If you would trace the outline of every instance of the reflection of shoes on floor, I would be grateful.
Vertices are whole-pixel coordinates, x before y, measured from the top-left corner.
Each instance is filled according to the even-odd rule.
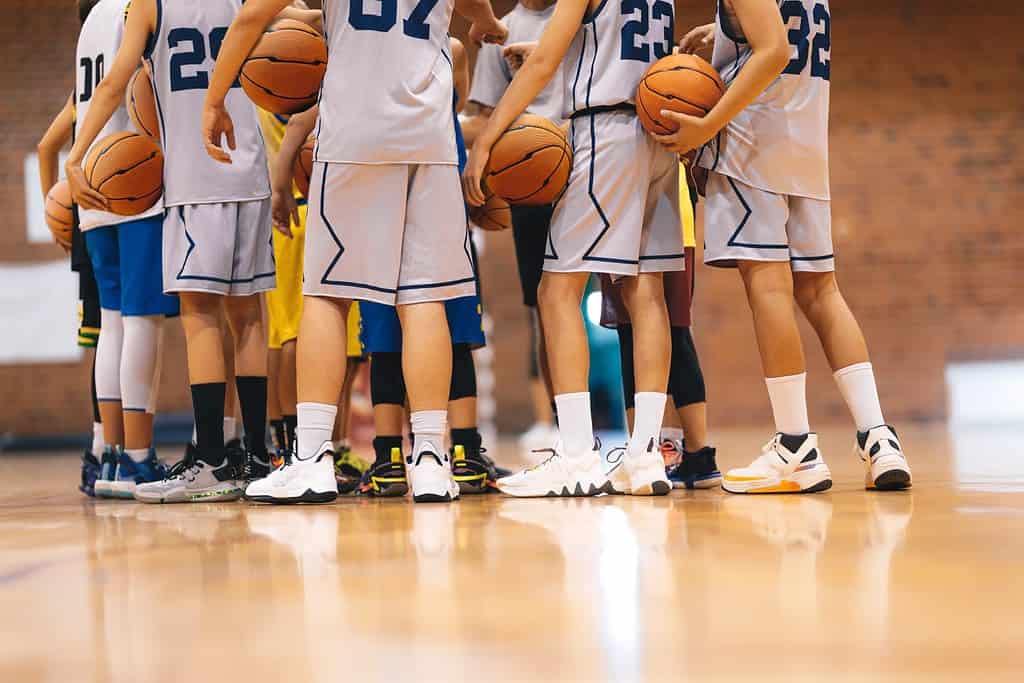
[[[95,484],[101,473],[101,466],[99,460],[94,456],[90,450],[85,450],[81,457],[81,464],[80,481],[78,489],[84,494],[90,497],[95,497]]]
[[[882,546],[894,548],[903,542],[913,514],[913,497],[908,493],[903,495],[883,496],[870,496],[867,501],[869,513],[867,532],[867,541],[870,546]]]
[[[541,453],[547,449],[552,449],[559,437],[557,428],[552,424],[537,422],[518,438],[518,443],[520,450],[526,453],[526,459],[529,465],[539,464],[547,457]],[[535,456],[533,452],[540,452]]]
[[[866,465],[865,484],[866,489],[889,490],[899,490],[911,487],[911,471],[895,431],[890,425],[881,425],[862,432],[858,432],[854,451]]]
[[[362,475],[359,486],[359,494],[375,497],[402,497],[408,492],[408,484],[405,467],[400,447],[392,447],[390,454],[390,460],[385,462],[376,462]]]
[[[716,463],[716,450],[712,447],[705,447],[695,452],[682,451],[676,464],[667,468],[667,475],[674,488],[698,489],[713,488],[721,484],[722,476]]]
[[[733,517],[747,520],[752,523],[754,533],[761,538],[781,547],[801,547],[820,552],[825,543],[832,514],[833,503],[829,497],[770,497],[758,500],[747,497],[730,496],[722,499],[723,509]]]
[[[820,453],[817,434],[789,435],[778,433],[762,448],[762,454],[747,467],[729,470],[723,478],[722,488],[732,493],[808,493],[824,491],[832,487],[831,474]]]
[[[264,537],[288,549],[300,562],[305,573],[315,569],[322,569],[327,565],[337,561],[338,547],[339,509],[331,506],[297,507],[244,506],[243,510],[249,532]]]
[[[343,495],[355,492],[358,488],[363,475],[370,467],[370,463],[357,456],[348,446],[344,446],[335,451],[334,462],[334,472],[338,493]]]
[[[560,440],[550,452],[550,456],[538,465],[498,480],[498,488],[505,494],[517,497],[581,496],[592,496],[604,492],[609,480],[605,475],[600,449],[600,442],[595,439],[594,449],[584,453],[564,454],[564,448]]]

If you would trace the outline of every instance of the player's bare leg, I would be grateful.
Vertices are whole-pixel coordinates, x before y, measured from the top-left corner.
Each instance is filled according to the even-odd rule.
[[[833,371],[835,379],[855,421],[858,433],[855,451],[866,464],[866,484],[868,488],[897,489],[909,486],[911,479],[910,470],[894,429],[885,423],[865,340],[860,327],[840,291],[834,272],[794,272],[796,301],[817,334]]]
[[[644,273],[634,277],[624,278],[621,285],[622,298],[629,312],[633,331],[633,362],[635,389],[633,422],[627,447],[623,460],[624,468],[617,468],[613,481],[619,491],[642,495],[665,495],[672,489],[666,475],[660,447],[660,434],[666,403],[666,391],[672,354],[669,318],[666,306],[662,273]]]
[[[406,383],[414,441],[412,453],[407,459],[407,473],[415,502],[447,502],[457,498],[459,489],[452,478],[450,458],[444,446],[447,427],[447,409],[452,370],[452,347],[449,327],[443,301],[398,305],[397,312],[401,323],[403,338],[402,365]]]
[[[738,265],[746,290],[775,421],[776,434],[762,450],[762,454],[750,466],[729,471],[723,479],[723,489],[736,493],[813,492],[831,488],[831,475],[821,456],[816,435],[810,431],[807,413],[805,360],[795,313],[793,278],[790,262],[762,262],[740,261]]]
[[[346,323],[349,304],[347,300],[305,295],[297,345],[297,413],[296,446],[290,462],[283,467],[275,470],[266,478],[252,483],[246,488],[246,497],[256,501],[278,503],[314,503],[331,502],[338,496],[334,473],[332,436],[338,410],[338,401],[345,375],[346,337]]]
[[[536,497],[552,495],[592,495],[604,489],[607,483],[603,470],[599,447],[594,437],[588,381],[589,369],[589,347],[580,305],[590,273],[544,272],[540,283],[538,301],[544,327],[555,402],[557,407],[559,439],[548,458],[536,467],[499,480],[498,488],[507,494],[522,497]]]

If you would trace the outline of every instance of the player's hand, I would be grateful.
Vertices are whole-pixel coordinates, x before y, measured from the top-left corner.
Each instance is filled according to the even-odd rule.
[[[537,42],[519,42],[504,47],[503,52],[503,56],[512,72],[518,71],[537,47]]]
[[[207,102],[204,106],[202,119],[203,135],[206,150],[210,157],[219,162],[227,164],[232,163],[230,155],[222,146],[222,141],[226,138],[228,150],[236,150],[233,122],[223,103],[216,105]]]
[[[693,54],[713,48],[715,35],[715,23],[705,25],[696,27],[687,33],[680,42],[677,49],[680,53]]]
[[[108,210],[109,206],[108,200],[101,194],[90,186],[80,164],[73,164],[69,161],[65,167],[68,182],[72,197],[79,207],[89,210]]]
[[[491,144],[483,145],[478,141],[470,152],[463,175],[463,187],[466,200],[471,206],[478,207],[483,205],[486,200],[486,195],[482,187],[482,180],[489,161]]]
[[[708,123],[706,118],[700,118],[668,110],[662,110],[661,115],[678,123],[679,127],[676,132],[664,135],[653,135],[654,139],[670,151],[680,154],[685,154],[700,147],[712,139],[717,132]]]
[[[272,195],[272,215],[274,228],[283,235],[289,238],[293,237],[291,224],[299,225],[300,221],[298,206],[290,187],[284,191],[275,190]]]
[[[470,28],[468,38],[478,45],[482,43],[491,43],[504,45],[508,36],[508,30],[504,23],[500,20],[496,20],[492,23],[474,23]]]

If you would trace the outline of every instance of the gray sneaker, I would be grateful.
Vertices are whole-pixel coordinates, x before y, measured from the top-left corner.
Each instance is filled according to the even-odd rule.
[[[163,480],[139,485],[135,488],[135,499],[141,502],[152,503],[214,502],[236,501],[242,497],[245,485],[237,479],[240,475],[235,466],[226,459],[223,465],[215,467],[198,457],[195,448],[190,445],[183,460],[174,465]]]

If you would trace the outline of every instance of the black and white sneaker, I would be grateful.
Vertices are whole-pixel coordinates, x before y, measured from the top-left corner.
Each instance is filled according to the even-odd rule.
[[[762,454],[747,467],[728,470],[722,481],[723,490],[733,493],[808,493],[824,491],[832,487],[831,473],[821,456],[817,434],[791,435],[777,433],[762,449]]]
[[[880,425],[863,432],[858,432],[855,447],[855,452],[865,464],[865,489],[890,490],[899,490],[911,487],[911,472],[895,430],[890,425]]]
[[[331,503],[337,498],[338,492],[334,471],[334,455],[332,442],[325,441],[315,455],[305,460],[298,457],[297,453],[292,453],[280,468],[273,470],[265,477],[248,484],[245,490],[245,497],[251,501],[281,504],[308,503]]]
[[[447,452],[426,442],[417,453],[406,457],[406,471],[412,491],[414,501],[418,503],[439,502],[451,502],[460,496],[460,488],[453,476],[451,458]]]

